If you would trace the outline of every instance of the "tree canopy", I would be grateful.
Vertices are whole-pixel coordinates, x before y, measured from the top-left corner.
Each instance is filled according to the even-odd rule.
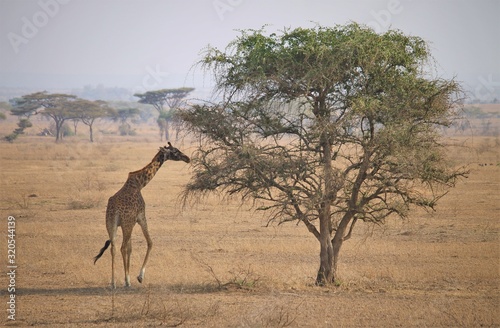
[[[126,108],[120,108],[116,110],[116,113],[113,119],[120,122],[119,130],[121,135],[129,135],[134,133],[130,125],[127,121],[130,119],[132,119],[137,116],[140,115],[140,110],[137,108],[132,108],[128,107]]]
[[[157,121],[160,131],[160,135],[162,139],[164,134],[167,141],[169,138],[169,123],[174,116],[173,113],[178,110],[187,95],[192,92],[195,88],[182,87],[184,88],[164,89],[152,91],[148,91],[142,94],[138,93],[133,95],[139,98],[139,103],[152,105],[157,110],[159,114]],[[167,109],[164,107],[167,106]]]
[[[24,116],[28,118],[32,115],[40,113],[45,116],[49,117],[54,121],[56,129],[56,142],[60,141],[63,137],[62,128],[64,122],[69,119],[75,118],[77,115],[73,107],[69,104],[77,98],[75,95],[61,94],[50,94],[46,92],[38,92],[27,95],[11,100],[12,107],[11,114],[19,116]]]
[[[320,265],[317,276],[317,284],[332,283],[338,275],[336,271],[341,245],[350,237],[357,220],[382,224],[390,216],[405,218],[413,206],[433,209],[437,201],[467,172],[462,168],[455,168],[447,161],[439,133],[439,128],[449,126],[453,121],[462,96],[461,86],[455,81],[432,77],[430,48],[422,38],[391,30],[380,35],[368,28],[353,23],[348,25],[331,27],[299,28],[266,35],[264,30],[245,30],[223,50],[209,47],[200,62],[206,70],[213,73],[220,101],[193,106],[179,113],[188,130],[200,137],[200,143],[193,159],[194,174],[185,191],[186,198],[200,196],[212,191],[219,191],[254,201],[258,210],[266,211],[271,222],[300,221],[320,243]]]
[[[142,94],[138,93],[134,94],[134,96],[139,98],[139,103],[152,105],[156,109],[161,113],[164,109],[165,105],[170,109],[175,109],[179,107],[183,100],[188,94],[194,90],[194,88],[182,87],[184,88],[166,89],[156,90],[152,91],[148,91]]]
[[[79,120],[89,127],[89,136],[90,142],[94,142],[93,135],[93,128],[94,122],[98,119],[107,117],[111,118],[116,115],[116,110],[108,106],[108,104],[104,101],[98,100],[92,101],[84,99],[78,99],[69,104],[70,110],[74,113],[75,117],[74,118]]]
[[[25,95],[19,98],[15,98],[10,101],[12,105],[11,114],[21,117],[19,128],[14,133],[7,137],[9,141],[14,140],[17,135],[23,132],[25,128],[31,126],[31,124],[27,125],[29,118],[33,115],[41,114],[53,120],[55,124],[56,132],[56,142],[62,141],[63,135],[63,124],[68,120],[79,120],[89,126],[90,136],[90,141],[93,142],[93,133],[92,128],[94,121],[98,118],[113,116],[114,110],[107,106],[107,103],[103,101],[93,101],[77,98],[76,96],[67,94],[50,94],[44,91]]]

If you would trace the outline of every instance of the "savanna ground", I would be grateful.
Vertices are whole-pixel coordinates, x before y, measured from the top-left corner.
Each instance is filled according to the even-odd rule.
[[[0,322],[17,326],[88,326],[133,327],[147,326],[258,327],[500,327],[500,275],[499,210],[500,144],[498,133],[488,136],[477,136],[474,132],[448,138],[451,156],[457,165],[469,164],[470,175],[447,194],[433,213],[415,211],[407,221],[390,221],[384,226],[357,225],[353,238],[344,244],[340,266],[341,285],[325,288],[313,286],[319,263],[319,245],[303,225],[288,224],[266,227],[266,219],[235,200],[208,198],[196,205],[190,204],[182,210],[178,196],[191,174],[189,164],[168,161],[142,193],[147,205],[146,212],[154,246],[143,285],[135,281],[146,250],[146,243],[138,227],[134,230],[131,271],[132,289],[123,288],[123,270],[121,256],[118,250],[117,269],[118,289],[110,290],[111,260],[109,249],[95,266],[92,260],[107,239],[104,220],[107,199],[121,187],[130,171],[142,168],[153,158],[160,144],[155,127],[144,127],[136,137],[120,137],[101,134],[96,143],[90,144],[84,135],[69,138],[59,145],[50,137],[22,136],[14,144],[0,142],[1,190],[0,298],[4,315]],[[16,217],[16,321],[7,320],[7,216]],[[173,144],[189,155],[195,149],[187,140]],[[0,125],[3,135],[11,132],[16,122],[5,122]]]

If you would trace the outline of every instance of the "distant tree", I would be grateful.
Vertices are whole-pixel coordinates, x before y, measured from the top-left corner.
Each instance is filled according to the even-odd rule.
[[[19,122],[17,123],[18,127],[10,134],[6,136],[5,135],[5,140],[11,142],[12,142],[21,134],[23,134],[25,129],[31,127],[32,125],[32,123],[26,118],[20,118]]]
[[[69,104],[71,108],[71,112],[75,114],[74,121],[78,120],[80,121],[89,127],[89,134],[90,142],[94,142],[93,135],[93,125],[96,120],[101,118],[112,117],[116,115],[114,109],[108,106],[107,102],[99,100],[92,101],[83,99],[77,99]],[[76,133],[76,127],[75,129],[75,135]]]
[[[73,123],[74,131],[73,130],[75,137],[77,134],[77,128],[78,124],[80,121],[80,119],[78,118],[74,118],[72,119]]]
[[[169,124],[174,116],[173,114],[182,104],[185,97],[195,89],[193,88],[177,88],[175,89],[164,89],[153,91],[149,91],[142,94],[134,94],[134,96],[140,98],[138,102],[144,104],[150,104],[158,111],[159,115],[157,122],[160,129],[160,136],[162,141],[165,134],[165,139],[169,140]]]
[[[115,116],[114,114],[113,120],[117,121],[121,124],[119,126],[120,134],[124,135],[128,135],[134,130],[132,130],[130,125],[127,121],[130,119],[132,119],[140,114],[140,110],[137,108],[120,108],[115,111]]]
[[[76,113],[70,103],[75,100],[77,96],[65,94],[49,94],[45,91],[31,94],[20,97],[11,100],[12,107],[11,114],[18,116],[23,116],[28,118],[39,113],[52,119],[54,122],[56,130],[56,142],[61,141],[63,137],[62,128],[64,123],[68,120],[77,117]]]
[[[32,124],[29,120],[30,116],[33,115],[33,105],[28,103],[23,103],[20,98],[15,98],[10,100],[10,104],[2,103],[2,108],[9,108],[12,115],[19,116],[19,121],[17,124],[18,127],[10,134],[4,137],[5,140],[12,143],[20,134],[24,134],[24,130],[32,126]]]
[[[53,103],[48,107],[44,109],[41,113],[42,115],[50,118],[54,121],[56,130],[56,142],[59,142],[63,140],[64,134],[62,129],[65,122],[68,120],[78,117],[78,113],[72,110],[71,103],[76,96],[63,96],[53,97]]]
[[[382,34],[356,24],[343,26],[287,30],[279,34],[266,35],[261,31],[245,31],[223,51],[211,47],[200,62],[215,75],[216,92],[224,98],[217,102],[193,106],[179,113],[189,130],[199,137],[200,143],[192,159],[194,173],[185,190],[185,198],[198,197],[212,191],[220,191],[254,201],[258,210],[267,211],[269,221],[302,223],[319,243],[319,267],[316,280],[317,285],[334,283],[337,278],[337,266],[342,245],[350,237],[357,221],[382,225],[389,217],[405,218],[413,206],[433,210],[440,198],[466,173],[465,169],[452,166],[446,160],[446,150],[440,141],[439,128],[452,124],[463,93],[459,84],[453,80],[434,79],[425,71],[430,57],[429,49],[421,38],[392,31]]]
[[[173,114],[173,110],[163,110],[159,115],[157,121],[157,123],[160,129],[160,133],[161,139],[162,141],[163,135],[165,136],[165,140],[169,140],[170,138],[170,123],[172,119]]]
[[[44,107],[40,105],[40,102],[36,100],[37,97],[41,97],[42,94],[45,94],[45,92],[36,93],[16,98],[10,99],[9,101],[11,105],[11,114],[20,117],[24,117],[29,119],[33,115],[38,114],[38,111]]]

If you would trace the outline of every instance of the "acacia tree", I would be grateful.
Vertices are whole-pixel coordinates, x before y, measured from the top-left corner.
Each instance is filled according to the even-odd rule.
[[[179,108],[188,94],[194,90],[194,88],[190,88],[184,87],[185,88],[168,89],[164,89],[146,92],[142,94],[134,94],[134,96],[140,98],[138,102],[144,104],[150,104],[158,111],[159,115],[157,122],[160,129],[160,136],[162,141],[165,134],[165,139],[169,140],[169,123],[173,117],[173,112]]]
[[[73,95],[63,94],[50,94],[45,91],[31,94],[20,97],[11,100],[12,107],[11,114],[19,116],[24,116],[28,118],[32,115],[41,114],[50,118],[54,121],[56,129],[56,142],[62,141],[63,135],[62,126],[66,121],[77,117],[76,113],[70,103],[77,97]]]
[[[196,105],[179,113],[188,130],[197,135],[200,141],[193,159],[194,175],[185,190],[185,198],[199,197],[210,191],[220,191],[254,201],[257,210],[267,211],[269,222],[301,221],[320,244],[320,263],[316,281],[318,285],[333,283],[337,276],[337,264],[343,242],[349,239],[356,223],[362,221],[383,224],[388,217],[406,218],[412,206],[434,209],[437,201],[467,172],[462,168],[454,168],[448,162],[437,130],[452,123],[462,92],[456,81],[430,77],[428,70],[430,58],[428,46],[421,38],[394,31],[380,34],[354,23],[344,26],[286,30],[278,34],[265,35],[263,30],[243,31],[224,51],[210,47],[200,62],[204,68],[214,74],[219,102]]]
[[[108,106],[107,102],[101,100],[97,100],[93,101],[82,99],[78,99],[69,104],[70,109],[75,115],[75,120],[79,120],[83,123],[89,127],[89,136],[90,142],[93,142],[93,126],[96,120],[102,118],[115,116],[115,110]]]
[[[140,114],[140,110],[137,108],[119,108],[121,109],[117,109],[115,114],[113,118],[114,121],[119,121],[120,124],[119,129],[121,135],[128,135],[134,132],[131,128],[130,124],[127,122],[130,118],[131,119]]]

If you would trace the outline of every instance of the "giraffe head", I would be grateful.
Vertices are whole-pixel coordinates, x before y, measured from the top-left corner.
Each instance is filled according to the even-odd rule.
[[[179,150],[176,148],[172,146],[170,142],[168,142],[168,147],[166,146],[160,147],[160,151],[163,156],[163,162],[167,160],[178,161],[183,161],[187,163],[191,162],[190,161],[190,158],[184,154]]]

